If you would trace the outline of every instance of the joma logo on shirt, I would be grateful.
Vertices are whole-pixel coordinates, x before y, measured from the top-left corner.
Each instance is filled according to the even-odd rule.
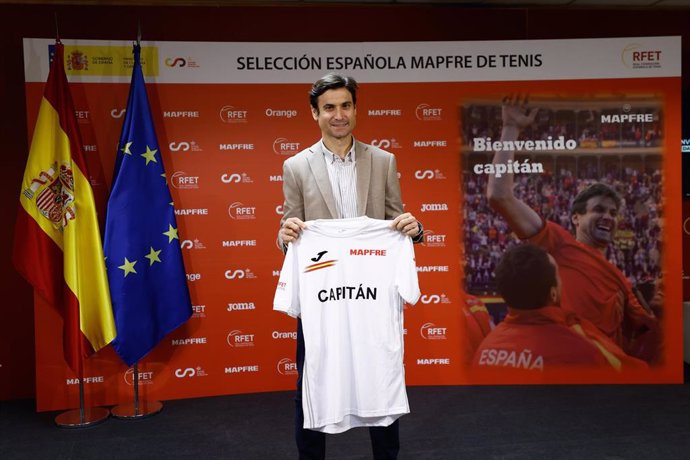
[[[354,256],[386,256],[386,250],[382,249],[350,249],[349,255]]]

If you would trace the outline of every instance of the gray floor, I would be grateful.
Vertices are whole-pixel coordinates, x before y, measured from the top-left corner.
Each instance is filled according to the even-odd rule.
[[[408,388],[412,413],[401,419],[402,459],[690,459],[690,384],[683,385],[418,387]],[[147,419],[131,421],[112,419],[88,429],[66,430],[54,426],[55,413],[34,413],[33,401],[0,402],[0,459],[85,459],[186,458],[271,459],[296,458],[292,437],[292,393],[281,392],[171,401],[165,402],[162,413]],[[370,459],[367,429],[356,429],[328,438],[328,459]]]

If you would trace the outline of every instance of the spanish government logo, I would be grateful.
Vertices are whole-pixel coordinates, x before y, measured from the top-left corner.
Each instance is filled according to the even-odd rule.
[[[89,63],[88,56],[82,52],[78,50],[74,50],[68,55],[67,60],[67,69],[70,70],[84,71],[88,70]]]

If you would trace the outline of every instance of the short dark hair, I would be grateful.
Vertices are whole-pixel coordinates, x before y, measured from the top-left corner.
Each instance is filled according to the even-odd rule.
[[[617,192],[614,189],[603,183],[596,183],[581,191],[575,198],[572,204],[571,211],[571,216],[575,214],[581,215],[586,213],[587,209],[587,203],[590,198],[601,196],[607,197],[613,199],[616,205],[616,208],[620,208],[621,204],[621,199]]]
[[[319,111],[318,102],[318,97],[329,90],[341,88],[346,88],[352,95],[353,104],[356,105],[358,84],[354,78],[334,73],[329,73],[314,83],[309,92],[310,104],[317,112]]]
[[[551,263],[545,250],[532,244],[522,244],[508,249],[501,258],[495,270],[496,281],[499,292],[509,306],[516,309],[526,310],[544,307],[549,303],[551,288],[558,285],[555,266]]]

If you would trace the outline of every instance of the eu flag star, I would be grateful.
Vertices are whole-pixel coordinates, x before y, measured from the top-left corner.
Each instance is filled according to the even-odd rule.
[[[151,248],[150,246],[150,251],[148,255],[144,256],[150,261],[150,266],[154,264],[154,262],[161,262],[159,255],[160,254],[162,250],[155,251],[152,246]]]
[[[155,157],[156,152],[157,154],[157,149],[151,150],[149,146],[147,145],[145,153],[140,155],[146,159],[146,165],[147,165],[152,161],[157,163],[157,161]]]
[[[170,243],[175,239],[179,239],[178,234],[178,229],[174,228],[173,226],[169,224],[169,228],[167,232],[163,232],[164,235],[168,236],[169,242]]]
[[[118,267],[124,271],[124,277],[127,277],[128,274],[131,273],[137,274],[136,269],[135,271],[134,266],[137,262],[136,260],[131,262],[126,258],[125,259],[124,264]]]
[[[131,153],[130,148],[133,142],[131,141],[129,142],[127,142],[123,148],[120,150],[124,153],[123,154],[131,155]]]

